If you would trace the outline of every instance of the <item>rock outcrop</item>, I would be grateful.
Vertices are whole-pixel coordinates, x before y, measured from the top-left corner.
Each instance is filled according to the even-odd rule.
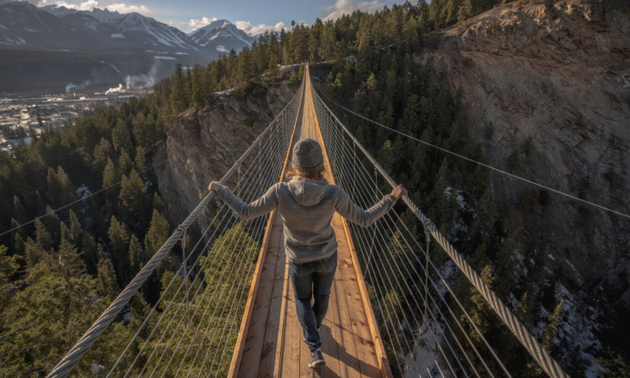
[[[526,0],[504,4],[445,31],[439,36],[437,46],[415,57],[417,63],[433,59],[439,69],[447,73],[453,90],[462,89],[472,126],[471,138],[482,145],[491,165],[506,170],[513,169],[515,174],[552,188],[630,215],[630,3],[622,0],[566,0],[554,1]],[[609,212],[550,192],[549,201],[539,201],[531,211],[521,211],[510,223],[520,229],[526,244],[524,254],[544,253],[547,267],[553,271],[560,284],[570,291],[578,311],[585,308],[582,318],[598,313],[602,322],[615,325],[614,315],[602,320],[602,315],[621,314],[630,309],[630,219]],[[538,199],[541,189],[499,174],[492,174],[494,198],[516,204],[528,193]],[[558,284],[557,296],[568,291]]]
[[[275,85],[263,95],[248,95],[242,100],[238,100],[233,96],[218,97],[212,106],[198,111],[190,109],[172,120],[166,127],[167,137],[166,142],[156,154],[155,161],[169,160],[165,165],[156,165],[160,193],[166,204],[172,208],[171,224],[180,224],[199,203],[209,183],[213,180],[220,180],[224,175],[290,100],[295,93],[297,88],[291,85]],[[201,215],[195,229],[206,226],[208,218]]]

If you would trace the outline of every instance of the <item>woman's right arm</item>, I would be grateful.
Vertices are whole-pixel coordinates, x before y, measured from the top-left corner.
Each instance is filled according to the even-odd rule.
[[[245,203],[240,199],[227,187],[213,180],[208,187],[209,190],[215,191],[220,198],[233,210],[238,214],[238,216],[246,220],[252,219],[266,214],[277,208],[277,194],[275,185],[268,189],[268,191],[261,197],[250,204]]]
[[[354,223],[364,227],[368,227],[381,217],[385,215],[394,205],[398,199],[407,194],[406,190],[400,185],[394,189],[391,194],[384,196],[382,200],[369,209],[365,211],[354,203],[349,196],[343,189],[339,187],[338,199],[336,203],[335,209],[340,215]]]

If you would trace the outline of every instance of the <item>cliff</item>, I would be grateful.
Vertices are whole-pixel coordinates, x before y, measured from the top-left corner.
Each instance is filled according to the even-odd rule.
[[[167,139],[156,155],[155,161],[169,160],[166,164],[156,167],[160,193],[166,204],[172,208],[171,224],[180,224],[198,204],[211,180],[220,180],[223,176],[284,107],[295,93],[297,87],[290,85],[274,85],[261,95],[248,94],[245,98],[240,100],[230,95],[219,96],[212,106],[198,111],[191,108],[173,119],[166,127]],[[206,226],[210,218],[200,216],[195,229]]]
[[[439,69],[447,74],[453,90],[461,89],[471,123],[471,137],[480,145],[490,164],[557,190],[565,192],[630,215],[630,3],[626,1],[598,1],[568,0],[554,1],[527,0],[504,4],[438,34],[434,46],[415,57],[416,63],[433,59]],[[551,282],[556,300],[565,299],[573,324],[567,321],[563,329],[575,344],[592,351],[601,345],[627,344],[622,320],[630,307],[630,219],[551,193],[547,200],[541,189],[493,172],[493,193],[497,200],[511,203],[517,208],[530,197],[534,204],[511,215],[510,228],[520,229],[524,250],[520,251],[525,261],[542,252],[547,267],[558,282]]]

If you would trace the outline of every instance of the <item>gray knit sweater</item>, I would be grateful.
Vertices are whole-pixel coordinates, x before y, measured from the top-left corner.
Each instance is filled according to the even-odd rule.
[[[397,201],[393,195],[385,195],[382,200],[366,211],[357,206],[343,189],[335,185],[329,185],[327,180],[311,181],[300,178],[294,178],[288,182],[281,182],[274,185],[260,198],[250,204],[244,203],[225,186],[218,192],[219,197],[242,218],[248,220],[268,213],[277,208],[284,221],[284,236],[286,253],[290,261],[297,263],[304,263],[324,259],[332,255],[336,250],[338,245],[331,222],[336,210],[344,218],[366,228],[389,211]]]

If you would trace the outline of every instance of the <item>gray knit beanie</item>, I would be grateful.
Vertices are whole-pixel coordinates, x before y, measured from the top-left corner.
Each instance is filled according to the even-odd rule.
[[[323,168],[324,161],[321,147],[316,140],[305,138],[298,141],[293,148],[292,165],[299,171],[305,173],[316,172]]]

